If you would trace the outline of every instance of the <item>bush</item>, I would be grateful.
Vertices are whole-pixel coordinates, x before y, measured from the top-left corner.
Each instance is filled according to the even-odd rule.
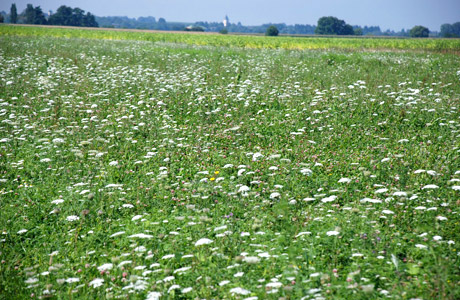
[[[280,31],[276,28],[278,27],[271,25],[273,26],[269,26],[266,31],[265,35],[268,36],[278,36],[279,32]]]
[[[221,30],[218,32],[221,34],[228,34],[228,30],[225,28]]]

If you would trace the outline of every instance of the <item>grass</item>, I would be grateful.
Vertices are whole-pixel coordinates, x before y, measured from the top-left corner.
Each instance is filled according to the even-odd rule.
[[[26,28],[0,26],[0,155],[0,299],[63,298],[89,299],[112,298],[154,299],[158,298],[257,299],[460,299],[459,243],[460,135],[459,131],[460,59],[457,55],[427,52],[349,51],[337,49],[302,51],[225,47],[235,37],[217,37],[221,46],[199,46],[202,36],[193,36],[196,42],[174,41],[188,35],[156,35],[94,31],[90,31]],[[166,43],[143,40],[164,36]],[[109,35],[130,41],[103,40]],[[272,39],[260,38],[263,45],[272,43]],[[78,36],[60,38],[64,33]],[[343,40],[325,41],[334,44]]]

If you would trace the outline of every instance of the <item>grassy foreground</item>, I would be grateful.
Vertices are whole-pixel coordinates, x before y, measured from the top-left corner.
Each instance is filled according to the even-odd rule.
[[[80,31],[28,28],[18,33],[16,27],[0,26],[0,299],[50,298],[55,299],[196,299],[460,299],[459,205],[460,187],[460,56],[431,53],[258,50],[135,41],[117,41],[48,37]],[[137,36],[133,33],[81,31],[85,37],[111,35]]]
[[[108,29],[101,29],[87,28],[87,29],[32,26],[8,25],[0,25],[0,35],[41,36],[56,37],[98,39],[121,40],[132,40],[171,43],[180,43],[190,45],[204,45],[220,47],[233,47],[259,49],[279,49],[302,50],[312,49],[363,50],[409,50],[460,53],[460,39],[414,39],[392,38],[374,38],[362,37],[358,38],[348,37],[341,38],[307,37],[273,37],[232,35],[180,33],[137,31],[124,31]]]

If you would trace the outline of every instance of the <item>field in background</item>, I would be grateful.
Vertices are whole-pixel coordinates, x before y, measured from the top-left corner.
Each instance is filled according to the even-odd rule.
[[[460,39],[413,39],[391,38],[374,38],[362,37],[358,38],[346,37],[274,37],[235,35],[224,35],[208,33],[188,33],[134,30],[102,29],[88,28],[84,29],[76,28],[62,28],[51,26],[21,26],[1,25],[0,30],[0,35],[41,36],[47,36],[71,38],[107,39],[114,40],[133,40],[155,42],[178,43],[193,45],[203,45],[223,47],[234,47],[264,49],[277,49],[304,50],[308,49],[377,50],[418,50],[460,53]]]
[[[460,56],[430,50],[458,52],[458,40],[431,40],[279,38],[124,32],[95,30],[0,26],[0,299],[121,299],[388,299],[460,299],[460,224]],[[325,50],[248,49],[244,48],[321,48]]]

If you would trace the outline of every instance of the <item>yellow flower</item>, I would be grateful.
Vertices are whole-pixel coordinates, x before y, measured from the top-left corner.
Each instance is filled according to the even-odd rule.
[[[214,181],[216,179],[213,177],[209,179],[212,181]]]
[[[219,171],[215,171],[214,174],[217,175],[219,174]]]

